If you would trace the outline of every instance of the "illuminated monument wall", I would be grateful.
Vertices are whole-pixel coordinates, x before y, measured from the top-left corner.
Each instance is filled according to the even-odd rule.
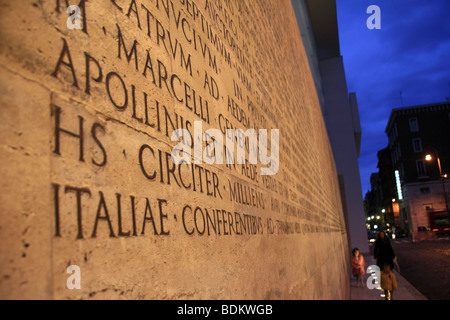
[[[349,297],[347,237],[334,162],[312,77],[290,1],[132,0],[74,1],[57,0],[49,1],[1,1],[0,16],[0,157],[0,214],[0,298],[88,299],[339,299]],[[195,121],[200,121],[203,130],[218,129],[225,135],[225,129],[279,129],[279,169],[276,175],[261,175],[262,164],[173,164],[170,154],[175,142],[171,141],[172,131],[180,127],[193,132]],[[69,289],[67,268],[72,265],[79,266],[81,289]],[[70,4],[78,5],[79,10],[66,10]]]

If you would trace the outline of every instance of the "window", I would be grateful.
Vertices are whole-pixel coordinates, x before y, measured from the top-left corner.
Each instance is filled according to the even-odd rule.
[[[419,131],[418,123],[418,119],[416,118],[410,118],[409,120],[410,130],[411,132],[415,132]]]
[[[399,160],[400,159],[402,154],[401,153],[400,143],[397,142],[395,146],[391,149],[391,159],[393,164],[396,164]]]
[[[417,173],[418,177],[422,177],[426,176],[426,170],[424,161],[420,160],[417,160],[416,163]]]
[[[426,211],[429,211],[433,210],[433,206],[432,203],[426,203],[428,204],[424,204],[423,206]]]
[[[389,143],[391,147],[393,146],[396,141],[396,140],[398,136],[397,124],[395,123],[388,137],[389,139]]]
[[[397,148],[397,160],[399,160],[402,155],[400,145],[400,143],[397,143],[396,150]]]
[[[400,163],[399,170],[400,178],[403,179],[404,179],[405,175],[405,172],[403,163]]]
[[[430,188],[428,187],[423,187],[425,188],[420,188],[421,195],[422,194],[430,194],[431,192],[430,193]]]
[[[397,157],[396,148],[393,148],[391,151],[391,155],[392,163],[395,164],[396,164],[398,159]]]
[[[414,152],[419,153],[417,152],[422,152],[423,150],[422,151],[422,146],[421,139],[420,138],[416,138],[412,140],[413,142],[413,146]]]

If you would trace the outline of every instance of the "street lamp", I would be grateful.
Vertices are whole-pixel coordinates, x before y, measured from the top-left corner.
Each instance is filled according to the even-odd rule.
[[[450,213],[449,209],[447,196],[445,186],[445,180],[448,176],[447,174],[443,174],[442,171],[440,159],[438,155],[437,151],[435,151],[435,154],[439,170],[439,174],[440,176],[443,189],[445,202],[447,214],[448,214],[449,223],[450,225]],[[433,158],[431,154],[427,154],[425,157],[426,162],[427,161],[431,161]]]

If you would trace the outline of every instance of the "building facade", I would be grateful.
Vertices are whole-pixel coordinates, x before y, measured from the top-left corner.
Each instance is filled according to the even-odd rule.
[[[369,252],[368,241],[364,218],[364,207],[358,160],[360,151],[361,135],[361,128],[356,94],[348,92],[343,61],[340,51],[335,0],[292,0],[308,59],[331,144],[339,180],[341,197],[349,235],[349,247],[357,247],[363,252]]]
[[[371,190],[366,193],[364,202],[365,206],[366,220],[366,225],[369,231],[370,230],[372,235],[382,229],[392,235],[398,235],[403,234],[400,222],[399,213],[399,199],[397,198],[396,183],[394,171],[392,166],[391,153],[389,147],[387,147],[377,152],[378,162],[378,172],[372,174],[370,178]]]
[[[399,217],[401,227],[415,239],[419,240],[423,238],[432,237],[449,231],[448,204],[450,185],[445,174],[450,171],[450,102],[432,104],[393,109],[386,128],[386,134],[388,135],[393,169],[397,179],[397,199],[399,199]]]

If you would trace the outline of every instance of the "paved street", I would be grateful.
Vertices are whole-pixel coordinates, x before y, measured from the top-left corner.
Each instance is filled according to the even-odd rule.
[[[430,300],[450,300],[450,241],[446,240],[426,241],[418,243],[414,243],[407,239],[399,239],[392,241],[393,248],[397,256],[401,271],[401,275],[407,279],[411,284]]]

